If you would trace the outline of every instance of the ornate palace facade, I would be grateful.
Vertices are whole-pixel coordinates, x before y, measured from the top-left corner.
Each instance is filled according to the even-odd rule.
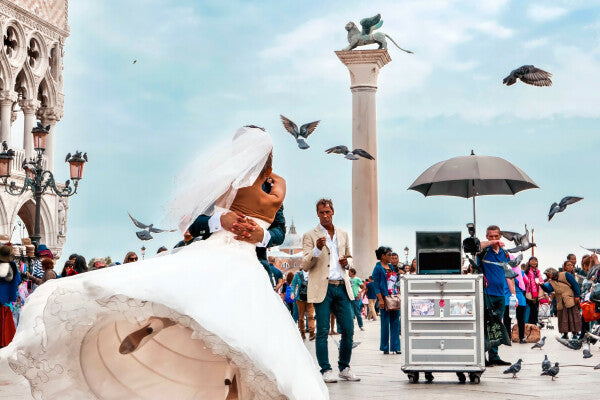
[[[0,52],[0,141],[5,141],[16,153],[13,163],[11,179],[22,185],[25,174],[22,165],[23,160],[34,156],[33,142],[31,131],[37,120],[51,127],[44,159],[45,169],[54,171],[54,156],[55,126],[62,117],[64,100],[63,87],[63,48],[65,40],[69,36],[67,0],[0,0],[0,28],[3,40]],[[68,207],[68,201],[53,194],[45,194],[42,199],[41,210],[41,243],[46,244],[58,258],[66,238],[66,226]],[[11,235],[18,216],[22,220],[29,234],[33,234],[35,208],[30,191],[18,197],[9,195],[0,187],[0,234]],[[23,131],[22,148],[17,148],[15,137]],[[23,127],[15,125],[16,120],[22,121]]]

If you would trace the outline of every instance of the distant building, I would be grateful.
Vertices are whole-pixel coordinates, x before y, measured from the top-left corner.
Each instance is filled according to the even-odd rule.
[[[276,249],[268,251],[268,256],[272,256],[275,257],[275,261],[274,265],[284,273],[297,271],[301,269],[302,253],[302,237],[296,232],[296,228],[293,221],[283,243]]]

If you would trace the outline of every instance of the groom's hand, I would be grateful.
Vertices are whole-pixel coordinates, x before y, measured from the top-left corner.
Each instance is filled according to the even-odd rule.
[[[233,232],[235,233],[234,229],[234,225],[239,221],[241,220],[245,220],[245,215],[231,211],[228,212],[223,214],[222,214],[220,218],[221,225],[223,229],[227,231]]]
[[[237,240],[248,242],[253,244],[262,242],[264,237],[264,231],[254,220],[250,219],[245,219],[245,223],[236,223],[235,226],[236,230],[233,231],[238,235],[234,237]]]

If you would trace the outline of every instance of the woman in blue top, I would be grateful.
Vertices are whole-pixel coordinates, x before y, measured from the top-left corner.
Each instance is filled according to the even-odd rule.
[[[393,271],[390,263],[391,259],[392,249],[381,245],[375,252],[378,260],[372,273],[375,292],[379,301],[380,310],[381,330],[380,349],[386,355],[391,351],[401,355],[400,346],[400,330],[399,311],[386,311],[384,297],[398,292],[395,284],[398,278],[397,274]]]
[[[517,298],[516,314],[519,339],[519,343],[527,343],[524,337],[525,331],[525,322],[526,300],[525,294],[528,282],[528,278],[523,271],[519,265],[512,270],[519,275],[514,278],[515,293]],[[511,293],[507,283],[504,286],[505,308],[503,321],[508,333],[510,335],[512,331],[510,313],[509,315]]]

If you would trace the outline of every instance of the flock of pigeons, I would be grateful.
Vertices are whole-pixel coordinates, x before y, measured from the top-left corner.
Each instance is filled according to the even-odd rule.
[[[316,121],[304,124],[298,129],[297,125],[287,117],[280,115],[284,127],[295,139],[299,148],[305,150],[310,147],[306,141],[307,138],[314,132],[320,121]],[[325,152],[328,154],[343,154],[345,158],[354,161],[359,160],[359,156],[370,160],[374,160],[373,156],[363,149],[358,148],[351,151],[344,145],[340,145],[329,148]]]

